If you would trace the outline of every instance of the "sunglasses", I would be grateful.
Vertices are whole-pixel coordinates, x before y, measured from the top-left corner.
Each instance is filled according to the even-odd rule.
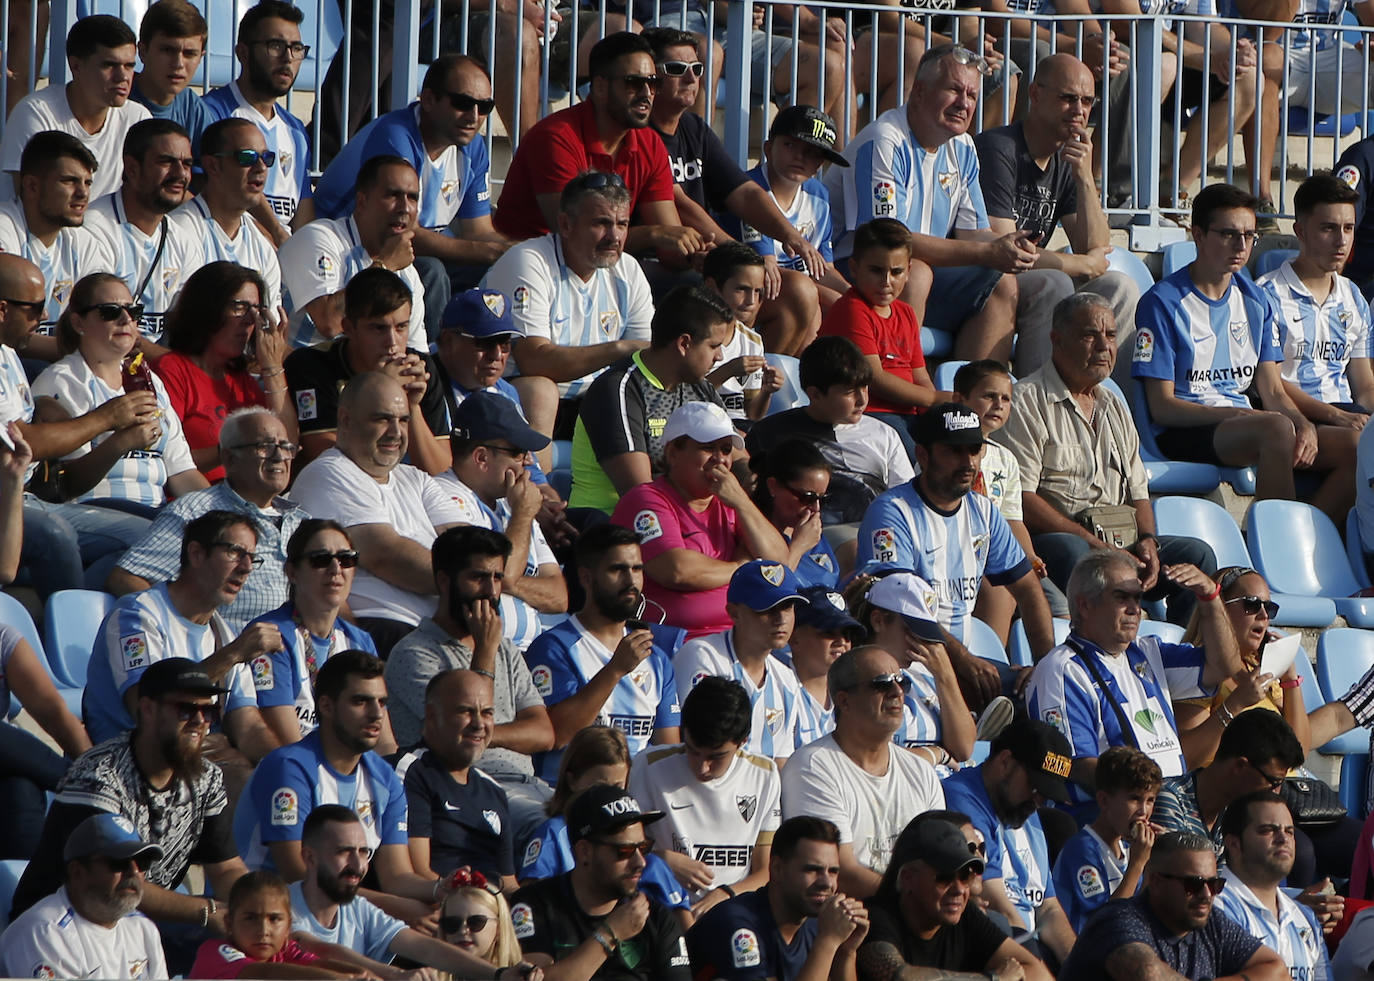
[[[622,188],[626,187],[624,180],[618,173],[612,172],[590,171],[575,178],[581,188],[589,190],[598,190],[606,188]]]
[[[218,705],[186,701],[166,701],[162,703],[175,709],[179,720],[185,724],[197,720],[213,726],[219,723],[221,715],[221,711]]]
[[[124,304],[112,302],[91,305],[77,311],[80,315],[87,315],[94,311],[103,320],[109,322],[117,322],[123,314],[127,314],[131,320],[138,322],[143,315],[145,308],[144,304],[135,302]]]
[[[213,154],[215,157],[232,160],[243,168],[251,167],[260,160],[265,167],[272,167],[278,155],[273,151],[268,150],[260,151],[245,148],[231,151],[226,151]]]
[[[596,840],[595,843],[611,849],[617,861],[625,861],[631,858],[634,853],[638,852],[642,857],[647,857],[654,849],[654,842],[647,840],[636,843],[621,843]]]
[[[307,553],[303,558],[312,568],[320,570],[328,569],[334,561],[337,561],[341,569],[351,569],[356,567],[358,563],[358,554],[356,550],[346,549],[335,552],[322,549]]]
[[[623,82],[627,88],[633,91],[646,87],[652,89],[659,84],[660,76],[655,75],[627,74],[619,76],[609,76],[616,80]]]
[[[935,883],[940,886],[949,886],[957,880],[963,884],[969,884],[979,873],[973,866],[968,865],[953,873],[935,875]]]
[[[985,58],[961,46],[956,45],[950,53],[950,57],[958,64],[973,68],[986,77],[993,74],[993,69]]]
[[[683,61],[666,61],[659,64],[660,70],[664,75],[672,77],[681,77],[689,71],[697,78],[701,78],[704,73],[704,64],[700,61],[687,62]]]
[[[482,931],[493,918],[487,915],[475,914],[466,917],[456,916],[444,916],[439,919],[440,930],[445,934],[455,934],[465,927],[469,934],[476,934]]]
[[[872,691],[886,693],[895,685],[900,688],[903,694],[909,693],[912,687],[912,679],[906,674],[900,671],[887,674],[878,675],[868,680],[866,684]]]
[[[0,297],[0,301],[20,307],[27,308],[33,315],[40,315],[46,307],[47,300],[30,301],[8,297]]]
[[[1181,883],[1185,891],[1190,895],[1197,895],[1205,891],[1214,896],[1222,892],[1227,881],[1221,876],[1207,877],[1192,875],[1182,875],[1162,873],[1157,873],[1163,878],[1172,880]]]
[[[1259,596],[1245,595],[1223,601],[1227,605],[1239,602],[1243,604],[1243,612],[1247,615],[1254,616],[1263,611],[1268,619],[1272,620],[1276,617],[1279,610],[1279,604],[1271,600],[1262,600]]]
[[[802,504],[808,506],[814,504],[825,505],[831,499],[828,494],[811,491],[797,489],[789,485],[784,484],[785,489],[797,499]]]
[[[479,116],[489,116],[495,106],[495,99],[480,99],[464,93],[449,92],[444,94],[454,110],[463,113],[470,112],[475,108]]]

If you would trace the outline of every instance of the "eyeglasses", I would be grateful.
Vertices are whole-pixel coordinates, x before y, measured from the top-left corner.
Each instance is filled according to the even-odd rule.
[[[872,691],[885,693],[891,689],[894,685],[900,688],[903,694],[910,692],[912,685],[912,679],[906,673],[899,671],[893,673],[878,675],[869,679],[866,684]],[[851,686],[848,690],[853,690],[861,685]]]
[[[251,443],[237,444],[227,448],[234,451],[252,448],[260,458],[266,459],[271,457],[275,451],[285,458],[292,458],[300,451],[300,445],[291,442],[285,441],[264,440]]]
[[[508,455],[515,459],[522,459],[528,455],[528,451],[522,449],[494,444],[477,444],[491,451]]]
[[[271,150],[258,151],[251,149],[245,148],[236,150],[219,152],[211,155],[215,157],[232,160],[240,166],[246,168],[254,166],[260,159],[264,166],[270,168],[275,162],[277,154]]]
[[[495,99],[480,99],[464,93],[447,92],[445,95],[450,104],[455,111],[465,113],[471,111],[475,108],[479,116],[488,116],[493,110],[495,106]]]
[[[936,884],[940,886],[950,886],[956,879],[963,884],[969,884],[980,872],[971,865],[967,865],[954,873],[938,874],[934,877]]]
[[[280,39],[248,41],[250,45],[265,47],[270,55],[276,58],[280,58],[289,53],[292,60],[303,60],[308,54],[312,47],[298,41],[290,42]]]
[[[0,297],[0,301],[20,307],[27,308],[33,315],[41,315],[47,304],[46,300],[31,301],[8,297]]]
[[[1266,782],[1270,790],[1277,793],[1282,787],[1286,779],[1286,775],[1273,776],[1268,773],[1250,759],[1245,758],[1245,762],[1258,773]]]
[[[176,710],[177,716],[181,722],[186,723],[199,720],[212,726],[219,724],[221,714],[219,706],[213,703],[203,703],[187,701],[164,701],[163,704]]]
[[[264,558],[240,545],[231,542],[217,541],[212,543],[213,547],[222,548],[229,554],[236,564],[242,563],[245,559],[249,561],[255,569],[264,563]]]
[[[235,299],[228,302],[227,309],[232,316],[241,317],[251,312],[255,313],[258,319],[265,321],[269,319],[271,309],[265,304],[255,304],[246,300]]]
[[[1259,596],[1245,595],[1223,601],[1226,606],[1238,602],[1243,604],[1242,610],[1246,615],[1255,616],[1263,611],[1267,620],[1272,620],[1276,617],[1279,610],[1279,604],[1271,600],[1262,600]]]
[[[146,870],[152,861],[140,861],[137,855],[125,858],[116,858],[109,856],[102,856],[97,860],[112,872],[121,873],[130,869],[136,872]]]
[[[1207,230],[1222,238],[1227,245],[1250,248],[1257,244],[1260,237],[1259,233],[1255,231],[1232,229],[1222,229],[1212,228]]]
[[[655,75],[627,74],[620,76],[605,76],[623,82],[630,90],[635,91],[646,87],[652,89],[660,83],[660,76]]]
[[[949,55],[957,64],[972,67],[983,75],[988,76],[993,75],[993,70],[987,59],[966,48],[955,45]]]
[[[333,562],[337,561],[341,569],[351,569],[356,567],[358,563],[358,552],[351,549],[340,550],[335,552],[322,549],[306,553],[303,557],[312,568],[322,570],[329,568]]]
[[[784,484],[785,489],[791,494],[798,499],[801,504],[806,505],[819,504],[823,506],[829,502],[830,498],[828,494],[813,492],[815,491],[799,490],[789,485]]]
[[[1214,896],[1222,892],[1226,883],[1225,879],[1221,876],[1207,877],[1192,875],[1180,875],[1161,872],[1157,873],[1163,878],[1172,880],[1180,883],[1189,895],[1195,895],[1205,891]]]
[[[109,322],[117,322],[123,314],[127,314],[132,321],[140,321],[145,309],[144,304],[135,302],[124,304],[112,302],[89,305],[75,312],[83,315],[87,315],[94,311],[103,320]]]
[[[594,840],[595,844],[601,845],[612,850],[617,861],[625,861],[631,858],[634,853],[638,852],[642,857],[646,857],[653,851],[654,845],[652,841],[647,840],[635,843],[626,843],[610,842],[602,840]]]
[[[440,930],[445,934],[455,934],[465,927],[469,934],[476,934],[482,931],[493,918],[487,915],[476,914],[465,917],[457,916],[444,916],[439,919]]]
[[[704,73],[704,64],[700,61],[687,62],[674,60],[660,63],[659,68],[664,75],[672,77],[681,77],[689,71],[697,78],[701,78]]]

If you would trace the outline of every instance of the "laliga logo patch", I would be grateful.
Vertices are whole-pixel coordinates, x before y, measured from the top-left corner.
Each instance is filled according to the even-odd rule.
[[[269,690],[274,687],[274,675],[271,660],[267,655],[261,655],[252,659],[251,668],[255,691]]]
[[[121,639],[120,644],[126,667],[131,668],[142,666],[146,652],[146,642],[141,634],[128,636]]]
[[[1352,189],[1356,189],[1359,183],[1360,177],[1358,169],[1353,166],[1346,166],[1341,168],[1336,172],[1335,177],[1345,183]]]
[[[515,935],[518,939],[528,939],[534,935],[534,927],[531,907],[525,903],[519,903],[511,908],[511,920]]]
[[[1104,893],[1104,885],[1097,869],[1086,864],[1077,871],[1076,878],[1081,894],[1086,898]]]
[[[506,308],[506,300],[504,295],[496,291],[485,291],[482,295],[483,303],[495,317],[500,318],[504,316]]]
[[[646,509],[637,513],[633,521],[633,529],[640,537],[642,545],[656,539],[664,534],[662,526],[655,512]]]
[[[1152,331],[1141,327],[1137,332],[1134,354],[1134,362],[1139,363],[1148,363],[1152,362],[1154,350],[1154,339]]]
[[[313,420],[317,417],[318,409],[315,389],[306,389],[296,392],[296,401],[299,421]]]
[[[1062,733],[1065,731],[1064,717],[1059,709],[1049,709],[1042,714],[1043,721],[1057,729]]]
[[[528,846],[523,859],[522,865],[527,868],[537,860],[542,850],[542,839],[536,838],[531,840]]]
[[[271,810],[270,823],[274,826],[294,826],[298,820],[298,799],[296,793],[289,788],[282,787],[274,793],[271,799]]]
[[[874,184],[873,193],[873,212],[876,217],[892,216],[895,212],[895,187],[891,182],[881,181]]]
[[[528,308],[529,296],[529,291],[528,287],[522,285],[515,288],[512,294],[513,305],[515,310],[523,312]]]
[[[539,694],[544,697],[548,697],[552,692],[552,682],[551,669],[543,664],[531,670],[531,677],[535,687]]]
[[[335,269],[335,265],[332,257],[326,254],[321,254],[318,259],[317,264],[319,271],[325,275],[332,275]]]
[[[760,567],[760,572],[763,578],[770,584],[775,587],[781,586],[784,576],[783,566],[774,564]]]
[[[734,932],[731,938],[731,954],[733,963],[736,968],[753,967],[758,966],[761,962],[761,954],[759,942],[754,932],[746,928],[742,928]]]

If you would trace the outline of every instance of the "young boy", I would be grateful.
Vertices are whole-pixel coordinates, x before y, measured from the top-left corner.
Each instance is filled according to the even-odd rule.
[[[185,0],[160,0],[149,7],[141,22],[137,49],[144,68],[134,76],[130,98],[146,107],[154,118],[169,118],[181,125],[189,134],[193,148],[199,148],[201,135],[214,119],[199,97],[189,87],[204,56],[208,29],[205,19],[193,5]]]
[[[1121,746],[1109,748],[1099,757],[1096,772],[1096,799],[1099,810],[1097,818],[1064,844],[1052,872],[1059,900],[1075,931],[1081,931],[1090,915],[1109,900],[1135,896],[1156,835],[1164,830],[1150,821],[1163,778],[1159,765],[1137,749]]]
[[[764,282],[764,260],[758,253],[741,243],[730,241],[717,246],[707,255],[703,268],[704,284],[723,298],[735,316],[725,343],[721,349],[721,364],[707,376],[707,380],[716,387],[732,420],[756,421],[766,416],[771,395],[782,386],[781,372],[766,363],[762,338],[753,329],[762,301]]]
[[[913,308],[899,298],[910,275],[911,254],[909,230],[896,219],[879,218],[860,226],[856,231],[850,269],[854,284],[823,317],[820,334],[844,336],[855,342],[873,368],[869,413],[895,428],[914,461],[914,443],[907,427],[918,410],[952,399],[952,393],[937,392],[926,369],[920,339],[920,329]]]
[[[780,110],[772,121],[761,162],[747,175],[766,190],[785,217],[821,254],[828,264],[833,262],[831,239],[832,233],[829,192],[816,175],[823,163],[846,167],[851,166],[836,148],[837,130],[830,116],[811,106],[795,105]],[[805,271],[801,257],[785,255],[777,242],[733,215],[718,215],[723,229],[764,256],[774,255],[781,267]],[[828,266],[817,285],[821,310],[828,310],[849,285],[834,267]]]
[[[261,870],[242,875],[230,892],[227,914],[228,939],[207,939],[199,949],[189,977],[197,979],[274,978],[333,978],[358,976],[360,972],[347,964],[323,959],[305,950],[290,936],[292,917],[287,883],[273,871]]]

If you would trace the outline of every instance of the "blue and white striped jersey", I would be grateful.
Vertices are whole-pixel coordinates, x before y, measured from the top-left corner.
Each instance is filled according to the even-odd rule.
[[[277,155],[273,165],[267,169],[264,196],[283,227],[288,227],[302,199],[311,197],[309,138],[305,125],[279,102],[274,104],[272,118],[268,119],[244,100],[236,81],[205,94],[202,103],[216,120],[232,117],[246,119],[254,123],[263,135],[266,147]]]
[[[196,468],[179,419],[159,377],[154,373],[152,377],[153,388],[162,412],[160,439],[149,448],[128,451],[113,463],[107,473],[91,489],[74,499],[78,501],[113,497],[159,508],[166,500],[165,485],[168,477]],[[35,381],[32,391],[34,398],[51,398],[72,418],[77,418],[124,394],[123,390],[112,388],[94,374],[80,353],[73,352],[45,369]],[[63,459],[78,459],[114,434],[108,430],[69,453]]]
[[[1281,888],[1277,889],[1278,916],[1268,908],[1234,872],[1228,865],[1219,870],[1226,881],[1226,887],[1214,899],[1216,907],[1277,953],[1294,981],[1326,981],[1331,975],[1330,962],[1322,931],[1310,909],[1297,903]]]
[[[1298,51],[1312,46],[1319,51],[1335,47],[1341,43],[1341,31],[1333,29],[1317,29],[1326,25],[1341,25],[1346,9],[1351,9],[1359,0],[1299,0],[1297,12],[1294,18],[1295,23],[1311,25],[1310,29],[1289,32],[1291,50]]]
[[[763,187],[792,226],[818,250],[827,261],[832,261],[832,222],[829,193],[822,181],[813,177],[802,183],[789,206],[784,208],[772,190],[767,175],[765,163],[761,161],[757,166],[747,172],[747,176]],[[788,256],[775,240],[765,235],[731,213],[716,213],[716,220],[726,232],[764,256],[774,255],[780,267],[804,271],[804,263],[801,256]]]
[[[1279,338],[1279,311],[1272,293],[1241,276],[1234,276],[1226,293],[1219,300],[1211,300],[1194,287],[1189,267],[1184,267],[1157,283],[1140,300],[1136,315],[1137,332],[1131,376],[1172,381],[1176,398],[1215,407],[1251,408],[1247,397],[1258,363],[1284,360]]]
[[[238,228],[232,238],[212,217],[208,206],[201,197],[195,197],[170,214],[169,243],[175,242],[178,248],[188,252],[191,271],[213,261],[229,261],[256,270],[265,280],[269,296],[265,302],[275,311],[282,303],[282,276],[275,246],[247,214],[241,216]]]
[[[827,708],[798,681],[798,706],[795,736],[795,745],[800,748],[826,735],[834,730],[834,706]]]
[[[618,729],[624,734],[632,757],[647,748],[654,730],[679,726],[680,706],[672,658],[684,641],[684,629],[663,625],[650,625],[655,639],[650,654],[634,672],[621,678],[598,712],[595,723]],[[537,636],[524,654],[535,688],[549,706],[556,705],[577,693],[610,662],[613,652],[586,630],[576,614]],[[535,755],[536,770],[543,779],[556,783],[563,750],[553,750]]]
[[[23,207],[17,202],[0,203],[0,251],[21,256],[33,262],[43,275],[49,297],[37,332],[49,335],[68,302],[74,283],[90,273],[116,271],[115,259],[101,238],[92,229],[81,226],[61,228],[51,248],[29,233]]]
[[[927,505],[914,480],[884,492],[867,508],[858,537],[858,568],[910,570],[927,581],[936,592],[930,607],[936,611],[938,622],[957,639],[963,639],[966,619],[970,616],[982,579],[1001,586],[1017,580],[1030,571],[1030,563],[992,499],[981,494],[968,493],[953,514],[942,514]]]
[[[967,133],[950,139],[931,151],[917,144],[907,119],[904,105],[885,112],[858,133],[842,152],[851,167],[830,167],[825,179],[835,233],[834,255],[845,260],[852,254],[853,234],[858,226],[876,218],[889,217],[901,221],[913,232],[946,238],[954,231],[990,228],[979,182],[979,161],[973,140]]]
[[[32,422],[34,411],[33,396],[21,361],[15,351],[7,345],[0,344],[0,425],[6,425],[11,421],[20,420],[26,422]]]
[[[146,287],[133,299],[144,304],[145,310],[139,323],[140,333],[152,340],[158,341],[162,334],[164,317],[184,281],[201,264],[186,241],[172,234],[169,216],[165,216],[150,236],[128,221],[121,195],[117,190],[92,203],[85,217],[85,226],[102,238],[115,263],[114,272],[133,290],[146,281]]]
[[[1374,352],[1368,303],[1352,281],[1338,274],[1325,302],[1319,304],[1294,271],[1290,259],[1260,280],[1260,285],[1267,287],[1277,302],[1279,331],[1283,354],[1282,373],[1284,380],[1297,386],[1306,394],[1325,403],[1352,402],[1350,386],[1345,374],[1350,358],[1371,358]]]
[[[736,680],[749,695],[753,709],[753,721],[750,738],[744,750],[779,760],[790,757],[796,747],[797,712],[800,698],[795,673],[772,653],[768,655],[763,687],[756,686],[736,656],[733,629],[721,633],[696,638],[683,645],[673,660],[673,667],[683,698],[703,677],[716,676]]]
[[[1119,862],[1107,844],[1090,824],[1081,829],[1064,845],[1055,861],[1053,874],[1057,896],[1074,931],[1081,931],[1092,913],[1108,902],[1117,888],[1121,885],[1129,858],[1129,842],[1122,840],[1123,856]]]
[[[940,703],[933,675],[921,664],[913,663],[902,670],[912,681],[912,687],[904,700],[904,717],[902,725],[894,735],[893,742],[908,748],[939,743],[942,732],[940,713]]]
[[[94,643],[83,704],[83,715],[93,742],[98,743],[132,729],[136,723],[124,706],[123,693],[138,683],[144,671],[154,663],[169,657],[184,657],[199,662],[211,657],[220,646],[232,642],[234,635],[216,613],[207,624],[196,624],[182,617],[173,605],[164,582],[150,588],[120,598],[101,624]],[[245,666],[236,665],[224,681],[231,689],[230,698],[253,699],[252,683]]]

